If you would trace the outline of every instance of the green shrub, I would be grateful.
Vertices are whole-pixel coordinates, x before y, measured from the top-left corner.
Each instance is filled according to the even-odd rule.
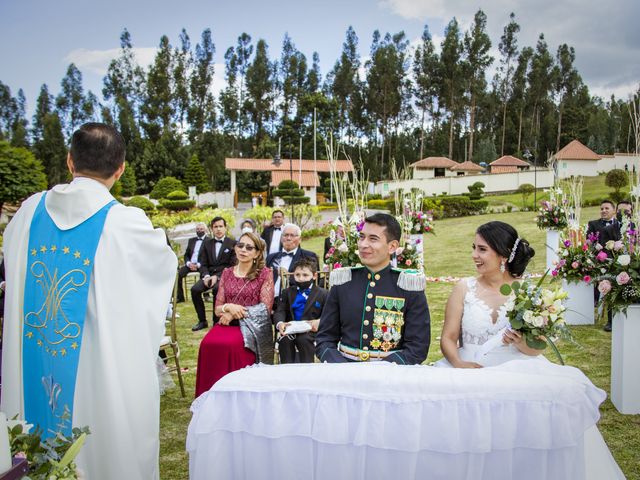
[[[479,181],[467,187],[469,191],[468,197],[472,200],[478,200],[483,197],[482,196],[484,192],[483,193],[483,188],[485,188],[485,184]]]
[[[207,204],[208,203],[204,203],[199,206],[200,209],[216,209],[218,208],[218,204],[215,202]]]
[[[422,208],[423,212],[431,211],[434,219],[441,218],[443,217],[443,206],[438,198],[424,198],[423,201]]]
[[[186,191],[184,186],[181,181],[174,177],[169,176],[161,179],[157,182],[150,194],[150,198],[157,199],[165,198],[168,194],[177,190]]]
[[[296,195],[292,196],[280,196],[287,205],[293,205],[308,204],[310,200],[310,198],[305,196],[301,196]]]
[[[139,208],[146,212],[151,212],[155,210],[155,205],[150,200],[145,197],[139,196],[135,196],[126,201],[125,205]]]
[[[388,200],[384,199],[384,200],[380,198],[381,199],[372,199],[368,200],[367,205],[368,209],[383,210],[389,210],[389,204]],[[391,204],[394,204],[393,200]]]
[[[166,195],[165,199],[174,200],[185,200],[189,199],[188,194],[185,192],[181,190],[175,190]]]
[[[448,196],[446,197],[440,197],[437,199],[440,203],[441,210],[440,213],[441,217],[436,217],[436,213],[434,210],[434,218],[448,218],[477,215],[485,212],[488,206],[488,201],[484,200],[472,200],[465,196]]]
[[[621,169],[613,169],[607,173],[605,180],[605,185],[609,187],[614,188],[614,192],[611,194],[611,198],[616,202],[618,202],[626,197],[626,193],[620,192],[621,188],[627,186],[629,183],[628,173]]]
[[[187,199],[178,200],[164,199],[160,199],[160,206],[168,210],[175,211],[189,210],[195,206],[195,201]]]
[[[516,191],[516,193],[518,193],[522,195],[523,205],[523,209],[527,208],[527,200],[530,195],[535,192],[535,186],[530,184],[526,183],[525,184],[521,184]]]
[[[190,209],[192,210],[173,212],[165,211],[158,211],[150,216],[153,226],[157,228],[170,229],[177,225],[194,222],[202,222],[208,225],[214,217],[220,216],[224,218],[227,224],[228,229],[231,230],[235,225],[235,217],[236,213],[234,209]]]

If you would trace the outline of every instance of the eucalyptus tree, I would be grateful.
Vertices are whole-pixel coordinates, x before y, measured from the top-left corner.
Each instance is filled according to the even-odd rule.
[[[215,45],[213,42],[210,28],[206,29],[202,32],[200,42],[196,45],[194,59],[194,66],[190,74],[189,85],[191,98],[190,107],[188,113],[189,129],[189,137],[191,144],[196,143],[201,140],[205,129],[213,129],[216,123],[215,114],[215,105],[211,87],[215,70],[214,58],[215,52]]]
[[[66,139],[69,139],[75,130],[86,121],[93,118],[97,100],[91,92],[85,98],[82,82],[82,73],[72,62],[68,67],[65,75],[61,82],[61,90],[56,99],[56,107],[61,120]]]
[[[149,140],[156,143],[165,131],[172,129],[172,121],[174,113],[172,76],[173,62],[172,47],[167,36],[163,35],[160,40],[159,46],[153,63],[150,67],[147,76],[145,101],[141,107],[141,112],[143,117],[142,126]]]
[[[414,82],[413,93],[415,97],[416,106],[420,109],[420,143],[419,158],[422,159],[424,155],[425,131],[425,123],[427,112],[433,121],[434,119],[434,106],[437,95],[438,81],[438,59],[429,29],[425,24],[421,38],[421,42],[418,46],[415,51],[413,63],[413,78]],[[434,124],[434,131],[438,127]]]
[[[556,151],[559,151],[560,147],[564,107],[567,99],[575,95],[582,82],[580,76],[574,66],[575,56],[575,51],[573,47],[569,47],[567,44],[563,44],[558,47],[556,55],[556,63],[553,72],[553,77],[554,81],[553,88],[555,96],[557,100],[558,116],[558,121],[556,141]]]
[[[517,113],[517,117],[516,122],[518,126],[517,133],[517,144],[514,153],[521,153],[522,137],[524,119],[524,115],[526,104],[526,97],[528,85],[527,82],[531,66],[531,59],[533,56],[533,49],[530,47],[524,47],[518,57],[517,64],[514,73],[512,83],[510,103],[514,108],[514,113]]]
[[[176,47],[173,53],[173,69],[172,73],[174,89],[172,97],[174,116],[174,121],[179,127],[180,132],[184,133],[187,129],[186,121],[190,104],[189,77],[193,68],[193,59],[190,38],[184,27],[179,35],[180,46]]]
[[[268,46],[265,40],[259,39],[256,45],[256,52],[253,61],[247,68],[246,80],[247,94],[245,106],[253,125],[253,135],[255,148],[259,151],[263,145],[268,133],[266,129],[267,123],[274,117],[275,113],[273,108],[274,76],[274,67],[268,56]]]
[[[543,34],[540,34],[535,51],[531,59],[531,67],[528,74],[528,88],[527,95],[528,105],[531,110],[531,119],[529,141],[534,144],[536,151],[541,147],[542,121],[550,102],[549,98],[553,85],[553,58],[550,53]],[[540,150],[535,154],[543,154],[545,150]]]
[[[469,31],[466,32],[464,38],[464,55],[465,59],[463,67],[467,84],[466,89],[469,95],[469,128],[468,157],[469,161],[473,158],[474,136],[476,128],[476,113],[478,98],[484,94],[486,87],[486,80],[485,75],[486,69],[493,63],[493,58],[489,53],[491,46],[491,41],[486,31],[486,25],[487,19],[486,15],[482,10],[478,10],[474,16],[474,20]]]
[[[379,177],[383,177],[385,173],[385,146],[391,153],[391,145],[388,141],[389,132],[392,122],[396,121],[403,111],[404,102],[407,98],[406,94],[409,90],[406,76],[408,68],[407,50],[409,43],[403,31],[392,36],[388,32],[381,41],[377,30],[374,35],[371,51],[371,59],[365,65],[367,72],[366,94],[367,110],[374,120],[381,139],[381,154],[378,172]]]
[[[455,17],[449,23],[445,30],[445,37],[441,43],[439,83],[439,103],[447,110],[449,119],[449,140],[448,157],[453,158],[453,152],[454,128],[463,106],[464,86],[463,80],[462,57],[463,47],[460,37],[460,31],[458,23]]]
[[[507,113],[507,107],[509,99],[511,98],[514,86],[512,81],[516,68],[515,62],[518,56],[517,34],[520,30],[520,26],[515,20],[515,14],[512,12],[509,17],[510,21],[504,28],[498,47],[501,56],[500,63],[496,76],[497,89],[498,95],[502,105],[502,128],[500,156],[503,156],[505,151],[505,144]]]

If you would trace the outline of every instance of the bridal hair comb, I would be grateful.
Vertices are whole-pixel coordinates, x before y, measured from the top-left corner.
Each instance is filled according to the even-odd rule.
[[[515,242],[510,254],[508,261],[508,263],[511,263],[515,257],[516,251],[521,239],[518,237]]]

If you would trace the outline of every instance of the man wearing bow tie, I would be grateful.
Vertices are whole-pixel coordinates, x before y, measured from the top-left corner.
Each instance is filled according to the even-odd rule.
[[[218,288],[218,281],[223,270],[236,264],[236,259],[234,247],[236,242],[226,236],[226,221],[221,217],[214,217],[211,222],[211,229],[214,236],[204,241],[199,254],[200,271],[202,279],[195,284],[191,289],[192,301],[198,317],[198,323],[192,327],[192,331],[204,329],[208,327],[203,297],[205,291],[212,290],[215,298]]]
[[[178,269],[179,280],[178,283],[177,300],[178,304],[185,301],[182,281],[190,272],[198,272],[200,267],[199,258],[199,253],[205,239],[208,238],[206,234],[206,226],[203,222],[196,225],[196,236],[189,239],[184,256],[184,265]]]
[[[300,248],[301,236],[301,230],[299,226],[290,223],[282,226],[282,251],[269,254],[266,260],[266,266],[272,268],[274,273],[274,294],[276,298],[280,296],[280,281],[279,272],[282,268],[288,272],[294,272],[293,266],[302,258],[312,258],[318,266],[318,260],[317,255],[313,252]],[[295,281],[292,276],[289,283],[294,285]]]
[[[276,253],[280,251],[282,246],[281,243],[282,231],[285,217],[283,211],[279,210],[274,210],[272,214],[272,224],[263,230],[261,237],[266,242],[266,250],[267,254]]]
[[[615,227],[618,222],[615,217],[616,211],[616,207],[612,201],[608,200],[603,200],[600,205],[600,212],[601,218],[597,220],[588,221],[587,235],[592,234],[598,234],[599,238],[602,238],[604,230],[609,226],[613,226]]]

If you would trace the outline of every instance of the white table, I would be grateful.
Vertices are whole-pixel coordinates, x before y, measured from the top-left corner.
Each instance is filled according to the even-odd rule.
[[[538,361],[513,361],[500,366],[476,370],[447,369],[422,366],[400,366],[383,362],[360,364],[304,364],[249,367],[228,375],[194,402],[187,440],[191,479],[350,479],[492,479],[585,479],[585,434],[599,419],[598,407],[605,397],[579,370]]]

